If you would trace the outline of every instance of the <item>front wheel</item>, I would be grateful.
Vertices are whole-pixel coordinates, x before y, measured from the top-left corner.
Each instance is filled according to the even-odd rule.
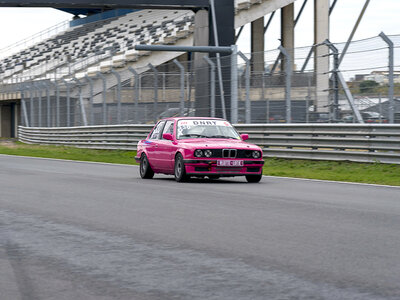
[[[245,176],[247,181],[247,182],[252,183],[257,183],[261,180],[262,176],[261,174],[259,175],[247,175]]]
[[[188,179],[188,175],[187,177],[186,172],[184,164],[182,155],[180,153],[176,155],[175,161],[175,165],[174,170],[175,180],[178,182],[183,182],[187,180]]]
[[[145,179],[149,179],[153,178],[154,174],[154,171],[152,170],[147,157],[145,153],[141,156],[140,165],[140,174],[141,178]]]

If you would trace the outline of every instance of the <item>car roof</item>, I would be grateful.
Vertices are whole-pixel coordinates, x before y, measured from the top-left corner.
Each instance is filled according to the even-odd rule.
[[[226,121],[226,120],[221,118],[205,117],[168,117],[170,118],[165,118],[160,120],[160,121],[169,120],[221,120]]]

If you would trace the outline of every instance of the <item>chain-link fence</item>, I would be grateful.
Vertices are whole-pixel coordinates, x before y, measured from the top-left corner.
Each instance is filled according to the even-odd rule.
[[[230,55],[222,55],[220,59],[199,54],[185,55],[173,61],[154,66],[150,64],[132,68],[126,64],[77,78],[44,79],[32,81],[21,79],[13,84],[4,84],[0,87],[2,92],[17,91],[21,93],[21,118],[23,125],[37,127],[68,127],[73,126],[153,123],[161,118],[176,116],[208,116],[225,117],[235,123],[293,123],[332,122],[400,123],[400,36],[382,36],[349,43],[332,44],[328,41],[319,45],[293,49],[279,49],[262,53],[245,54],[235,51]],[[142,53],[139,62],[149,58]],[[326,51],[315,52],[318,47]],[[324,53],[314,58],[314,53]]]

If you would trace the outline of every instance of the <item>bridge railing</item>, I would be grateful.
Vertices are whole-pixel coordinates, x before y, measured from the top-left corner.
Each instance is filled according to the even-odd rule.
[[[237,130],[242,133],[248,133],[250,137],[249,142],[262,146],[265,157],[324,160],[391,163],[400,164],[400,125],[384,124],[373,125],[369,124],[236,124]],[[73,146],[85,148],[102,149],[136,150],[137,142],[147,136],[153,125],[120,125],[52,128],[28,127],[19,127],[19,140],[26,143]]]

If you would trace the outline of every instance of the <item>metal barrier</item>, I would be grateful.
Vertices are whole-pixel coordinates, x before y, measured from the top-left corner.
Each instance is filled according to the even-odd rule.
[[[50,128],[36,127],[19,127],[18,137],[21,142],[32,144],[38,144],[59,145],[72,146],[84,148],[103,149],[136,150],[136,146],[138,141],[146,137],[154,125],[109,125],[107,126],[66,127],[54,127]]]
[[[239,124],[234,125],[240,133],[248,133],[250,137],[249,142],[262,146],[265,157],[324,160],[391,163],[400,164],[400,125],[384,124],[375,125],[365,124]],[[99,149],[136,150],[137,142],[147,136],[153,125],[111,125],[107,126],[65,127],[54,128],[19,127],[19,140],[26,143],[60,145]]]

